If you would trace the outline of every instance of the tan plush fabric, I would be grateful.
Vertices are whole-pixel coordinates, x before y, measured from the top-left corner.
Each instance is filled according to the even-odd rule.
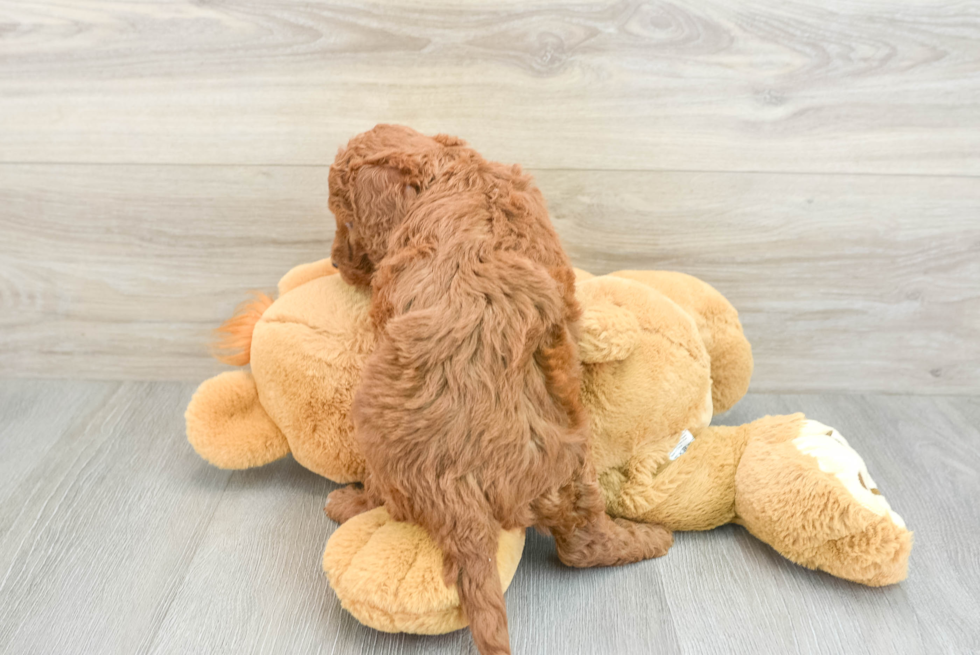
[[[186,412],[188,439],[202,457],[221,468],[245,468],[264,464],[291,453],[302,466],[338,482],[356,481],[363,475],[364,461],[353,444],[350,406],[364,360],[375,345],[368,317],[369,295],[344,283],[328,259],[296,267],[280,280],[281,297],[256,320],[251,337],[251,372],[237,371],[224,373],[201,384]]]
[[[737,403],[747,391],[753,368],[751,347],[744,335],[736,310],[719,292],[706,283],[692,276],[673,271],[620,271],[610,275],[640,282],[655,289],[672,300],[694,319],[711,361],[711,373],[714,410],[716,414],[725,412]]]
[[[455,586],[447,587],[443,580],[443,555],[424,531],[416,525],[392,521],[382,506],[349,520],[333,533],[324,552],[323,567],[343,606],[365,624],[385,632],[409,632],[419,634],[439,634],[463,628],[467,625]],[[497,567],[504,591],[511,583],[521,557],[525,540],[525,530],[501,531],[497,560]]]
[[[192,398],[185,413],[187,435],[191,444],[201,456],[216,466],[226,469],[243,469],[265,465],[289,454],[289,446],[285,437],[260,404],[254,379],[250,372],[237,370],[223,373],[202,383]]]
[[[583,401],[591,415],[595,459],[610,514],[663,524],[673,530],[705,530],[736,521],[792,561],[864,584],[879,585],[900,581],[905,575],[913,537],[876,488],[860,458],[837,432],[799,415],[768,417],[737,427],[708,426],[711,416],[732,406],[747,390],[753,357],[734,308],[708,284],[680,273],[631,271],[596,277],[577,270],[577,294],[584,311],[579,342],[583,366]],[[252,373],[228,372],[203,383],[187,411],[188,438],[201,455],[218,466],[239,468],[260,465],[291,452],[303,466],[341,483],[361,478],[364,465],[354,446],[349,411],[363,361],[373,347],[367,295],[345,285],[326,260],[295,269],[282,279],[280,298],[256,321],[251,348]],[[457,629],[465,624],[454,590],[447,589],[439,574],[441,558],[421,529],[390,521],[375,510],[351,520],[336,531],[324,554],[324,567],[342,603],[363,623],[382,630],[430,633]],[[498,557],[505,582],[513,575],[523,547],[523,535],[502,538]],[[681,455],[669,459],[686,430],[695,438]]]
[[[738,427],[709,427],[699,432],[684,454],[672,461],[667,457],[680,439],[680,435],[665,444],[663,448],[650,452],[645,461],[634,462],[634,470],[645,471],[643,476],[632,475],[608,476],[603,482],[609,496],[608,508],[611,513],[634,519],[661,523],[675,531],[708,530],[732,521],[734,517],[735,473],[740,457],[754,424]],[[643,502],[635,501],[638,496]]]
[[[285,435],[294,458],[306,468],[340,483],[362,478],[364,463],[353,442],[350,409],[364,360],[374,347],[374,339],[368,316],[369,295],[348,285],[336,274],[313,279],[284,295],[267,311],[256,325],[253,337],[251,365],[261,403]]]
[[[582,400],[589,412],[592,425],[594,461],[601,480],[611,470],[644,466],[654,451],[666,455],[673,444],[668,441],[683,430],[699,430],[708,425],[712,416],[710,362],[694,320],[670,299],[641,283],[605,276],[578,284],[577,295],[584,309],[580,338],[581,354],[584,364],[582,390]],[[635,475],[642,477],[642,471],[634,470]]]
[[[280,280],[278,284],[278,295],[282,296],[294,289],[314,279],[337,274],[337,269],[333,267],[330,257],[318,261],[299,265],[290,270]]]
[[[796,443],[807,422],[801,413],[790,417],[769,417],[766,433],[757,435],[746,448],[735,479],[737,517],[753,534],[790,559],[809,568],[820,569],[837,576],[871,586],[892,584],[905,579],[913,536],[899,516],[883,508],[875,512],[864,505],[856,489],[870,481],[863,466],[852,463],[861,460],[844,441],[832,452],[823,453],[819,457],[803,453]]]

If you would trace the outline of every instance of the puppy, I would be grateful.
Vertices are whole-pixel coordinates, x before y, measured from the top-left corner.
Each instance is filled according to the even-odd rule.
[[[326,512],[340,522],[382,503],[395,520],[413,522],[425,528],[443,552],[446,585],[456,584],[477,647],[483,655],[509,653],[506,609],[495,561],[499,530],[537,526],[553,535],[561,561],[575,567],[614,565],[665,555],[673,539],[664,527],[609,519],[590,456],[587,416],[580,403],[580,375],[574,330],[580,311],[574,296],[574,273],[550,222],[542,194],[519,168],[488,162],[459,139],[443,135],[428,137],[403,126],[379,125],[342,148],[329,172],[330,206],[338,222],[331,258],[347,282],[372,288],[371,312],[379,345],[365,365],[353,408],[356,437],[369,471],[363,488],[348,487],[331,493]]]

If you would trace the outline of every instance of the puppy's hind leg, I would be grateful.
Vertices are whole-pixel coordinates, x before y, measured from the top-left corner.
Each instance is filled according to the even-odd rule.
[[[560,560],[568,566],[579,567],[610,566],[634,562],[665,555],[673,542],[672,533],[661,525],[640,523],[619,519],[612,519],[606,513],[601,491],[591,464],[586,464],[580,477],[559,490],[538,500],[535,507],[541,526],[549,529],[555,539]]]
[[[353,517],[382,505],[379,498],[367,489],[352,484],[335,490],[328,495],[327,503],[324,510],[329,518],[341,524]]]

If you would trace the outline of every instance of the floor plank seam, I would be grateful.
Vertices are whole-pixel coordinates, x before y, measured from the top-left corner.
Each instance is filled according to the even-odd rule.
[[[121,392],[127,383],[121,381],[116,383],[116,388],[101,403],[97,403],[92,409],[86,412],[80,417],[57,439],[44,451],[48,454],[65,439],[71,439],[89,428],[95,416],[105,408],[110,405]],[[31,490],[30,496],[37,492],[37,485],[42,485],[45,478],[41,471],[49,466],[47,458],[41,457],[39,461],[28,473],[20,484],[24,484],[30,480],[36,480],[35,487]],[[6,528],[0,535],[0,543],[6,537],[16,522],[20,515],[10,521]],[[5,586],[10,573],[10,568],[0,581],[0,590]],[[19,553],[22,545],[13,552]],[[27,533],[33,533],[33,529]]]
[[[201,528],[195,532],[193,551],[186,560],[181,573],[180,580],[173,585],[169,599],[156,627],[146,642],[145,650],[141,649],[136,650],[145,655],[153,652],[161,636],[161,632],[180,592],[186,582],[190,570],[195,560],[214,517],[222,501],[233,476],[239,473],[234,471],[227,476],[210,513],[205,520],[201,521]]]

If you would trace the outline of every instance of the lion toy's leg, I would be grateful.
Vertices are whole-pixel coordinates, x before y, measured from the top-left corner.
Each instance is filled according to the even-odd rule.
[[[261,466],[281,458],[290,452],[286,438],[260,404],[255,383],[250,372],[237,370],[220,374],[202,383],[195,393],[185,413],[188,440],[201,457],[216,466],[226,469],[242,469]]]
[[[872,586],[893,584],[905,580],[913,537],[900,516],[894,512],[871,476],[863,460],[838,431],[798,414],[783,422],[779,430],[748,444],[737,471],[735,502],[736,520],[787,558],[809,568],[819,569],[845,579]]]

